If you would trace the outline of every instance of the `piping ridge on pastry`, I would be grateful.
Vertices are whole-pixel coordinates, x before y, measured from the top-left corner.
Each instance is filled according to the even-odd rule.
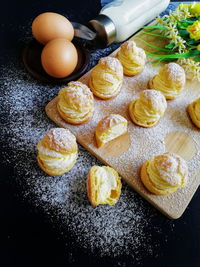
[[[185,72],[183,68],[179,65],[176,63],[171,62],[173,63],[166,64],[160,69],[159,73],[154,76],[149,82],[149,85],[151,89],[153,89],[161,91],[167,99],[174,99],[178,96],[179,96],[181,92],[184,88],[186,80]]]
[[[140,126],[144,127],[149,128],[155,125],[160,119],[163,115],[167,107],[167,103],[165,98],[163,94],[159,91],[153,90],[145,90],[140,93],[140,94],[139,98],[133,101],[129,104],[129,113],[131,118],[133,122]]]
[[[96,96],[103,99],[107,99],[115,97],[120,91],[122,85],[123,77],[123,68],[120,62],[117,58],[109,56],[108,57],[104,57],[99,60],[97,65],[93,68],[90,75],[89,84],[90,89],[91,89],[95,96]]]
[[[80,124],[84,123],[90,119],[93,113],[94,108],[94,104],[93,95],[89,88],[84,84],[78,81],[73,81],[69,83],[67,87],[61,89],[58,95],[57,109],[61,117],[67,122],[73,124]]]
[[[121,179],[118,174],[113,168],[106,166],[93,166],[90,170],[88,174],[87,183],[87,190],[88,198],[90,202],[93,206],[96,206],[100,204],[104,204],[115,205],[119,198],[120,197],[122,184],[121,183]]]
[[[188,169],[186,161],[176,154],[167,152],[161,155],[156,156],[151,159],[146,161],[142,166],[141,171],[141,179],[145,187],[152,193],[159,195],[166,195],[175,192],[178,188],[183,187],[187,184],[188,174]]]
[[[193,102],[190,104],[189,104],[187,109],[191,119],[194,124],[199,128],[200,128],[200,98],[199,98]]]
[[[133,41],[131,40],[126,42],[121,45],[119,51],[117,55],[117,57],[120,61],[122,63],[123,69],[124,74],[128,76],[132,76],[140,73],[144,68],[146,59],[146,55],[143,49],[136,46],[136,43]]]
[[[100,120],[96,127],[95,135],[98,147],[100,147],[110,141],[122,135],[127,132],[127,120],[122,116],[118,114],[111,114],[101,119],[103,120]]]
[[[77,157],[77,153],[78,147],[77,148],[76,138],[69,130],[62,128],[51,128],[42,139],[38,142],[37,147],[38,152],[37,159],[40,168],[48,174],[54,176],[63,174],[71,169],[74,165],[76,161]]]

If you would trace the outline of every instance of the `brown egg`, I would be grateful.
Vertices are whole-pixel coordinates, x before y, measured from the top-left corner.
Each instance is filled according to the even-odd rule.
[[[32,31],[33,35],[37,41],[43,44],[45,44],[50,41],[57,38],[65,38],[69,40],[70,42],[73,38],[74,34],[74,30],[72,25],[68,19],[61,15],[56,13],[51,12],[47,12],[39,15],[35,18],[32,24]]]
[[[54,39],[46,44],[46,45],[43,49],[41,56],[41,62],[44,69],[49,75],[58,78],[62,78],[66,77],[72,73],[77,65],[78,57],[77,51],[74,45],[69,41],[65,39]]]

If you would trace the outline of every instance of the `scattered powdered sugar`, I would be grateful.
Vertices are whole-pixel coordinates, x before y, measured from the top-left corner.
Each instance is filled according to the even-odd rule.
[[[168,64],[167,63],[165,71],[167,72],[169,76],[169,80],[172,80],[174,82],[182,82],[180,83],[184,84],[186,79],[185,76],[185,72],[183,68],[178,64],[173,62],[172,62]]]
[[[40,83],[30,77],[14,57],[10,59],[6,66],[2,66],[1,89],[1,139],[1,143],[3,154],[3,162],[8,165],[14,168],[14,178],[20,186],[24,196],[37,206],[43,209],[54,225],[58,225],[62,229],[63,235],[67,237],[69,233],[73,236],[76,241],[76,245],[102,257],[107,256],[119,259],[121,255],[126,255],[130,257],[135,261],[139,262],[141,258],[149,255],[156,256],[158,252],[159,245],[155,240],[163,240],[161,242],[168,238],[167,235],[162,234],[160,221],[167,221],[167,228],[170,233],[173,229],[173,223],[161,215],[153,209],[127,185],[123,184],[122,193],[120,200],[114,207],[108,206],[99,206],[95,208],[89,205],[87,198],[86,187],[86,179],[89,169],[94,165],[100,165],[96,158],[92,156],[83,148],[79,145],[79,156],[73,169],[69,172],[61,176],[55,177],[51,177],[42,172],[38,166],[36,160],[36,144],[46,133],[51,127],[57,127],[47,117],[44,110],[45,105],[56,96],[61,86],[53,86]],[[143,87],[143,75],[142,78],[136,77],[132,84],[137,83],[139,87]],[[150,154],[154,154],[159,146],[157,142],[155,149]],[[150,140],[153,135],[147,132],[146,135]],[[136,134],[138,138],[142,137],[137,129]],[[96,124],[102,114],[96,117]],[[112,102],[117,103],[119,99],[113,99]],[[140,154],[146,152],[140,150]],[[125,164],[124,168],[129,167]],[[104,103],[105,108],[108,105]],[[125,98],[124,101],[130,100]]]
[[[108,68],[108,72],[109,74],[109,69],[113,71],[114,71],[115,75],[122,77],[121,76],[123,77],[123,68],[120,62],[117,58],[109,56],[106,57],[104,57],[100,59],[98,64],[102,65],[103,67],[104,65],[107,70]]]
[[[56,147],[55,146],[57,152],[58,150],[59,152],[59,148],[63,148],[67,150],[68,149],[75,147],[76,147],[76,139],[74,135],[67,129],[61,128],[53,128],[55,129],[51,129],[47,134],[48,138],[49,136],[50,143],[54,143]]]
[[[152,108],[163,113],[166,109],[167,108],[167,104],[166,100],[164,96],[160,91],[156,90],[145,90],[140,94],[140,98],[144,97],[146,101],[151,103],[151,107],[149,108]]]

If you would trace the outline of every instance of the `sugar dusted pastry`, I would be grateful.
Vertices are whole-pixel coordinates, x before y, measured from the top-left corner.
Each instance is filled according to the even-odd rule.
[[[84,123],[90,119],[93,113],[94,107],[93,95],[89,88],[84,84],[78,81],[75,81],[68,83],[68,86],[60,90],[58,96],[57,109],[61,117],[67,122],[73,124],[80,124]]]
[[[149,85],[151,89],[153,89],[161,91],[167,99],[174,99],[178,96],[179,96],[181,92],[184,88],[186,80],[185,73],[184,69],[179,65],[175,63],[168,63],[170,64],[165,64],[160,70],[158,74],[157,74],[149,81]]]
[[[133,76],[140,73],[143,69],[145,65],[146,57],[144,50],[138,47],[137,47],[135,42],[130,40],[124,43],[120,46],[120,49],[117,55],[117,57],[120,61],[122,63],[123,69],[124,74],[128,76]]]
[[[122,135],[127,132],[127,120],[122,116],[118,114],[110,114],[102,119],[97,125],[96,128],[95,135],[98,147],[100,147],[110,141]]]
[[[75,136],[68,130],[63,128],[53,128],[41,139],[37,145],[38,154],[37,159],[40,168],[48,174],[54,176],[63,174],[71,169],[75,163],[77,158],[77,150],[78,150]]]
[[[103,99],[107,99],[115,97],[120,91],[121,85],[122,87],[123,75],[123,68],[120,62],[117,58],[112,57],[108,56],[110,57],[105,57],[100,59],[98,63],[93,69],[90,76],[89,85],[90,88],[94,94],[96,96]]]
[[[165,111],[167,107],[167,103],[165,98],[163,94],[159,91],[155,90],[145,90],[140,93],[140,94],[139,98],[133,101],[129,104],[129,113],[131,118],[134,123],[140,126],[144,127],[149,128],[155,125],[160,119],[164,114]]]
[[[159,195],[166,195],[175,192],[178,188],[183,187],[186,185],[188,177],[188,169],[186,161],[179,156],[173,153],[164,153],[164,154],[156,156],[152,159],[148,160],[142,165],[141,172],[141,179],[145,187],[152,193]]]
[[[193,102],[189,105],[187,109],[191,119],[195,125],[199,128],[200,128],[200,98],[199,98]]]
[[[88,175],[87,182],[87,188],[88,198],[90,202],[93,206],[96,206],[100,204],[104,204],[115,205],[119,198],[121,193],[121,186],[122,188],[121,180],[118,174],[113,168],[106,166],[93,166],[90,170]]]

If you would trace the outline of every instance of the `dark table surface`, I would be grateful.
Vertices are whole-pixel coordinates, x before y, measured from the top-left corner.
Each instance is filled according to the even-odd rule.
[[[69,234],[62,235],[62,230],[40,206],[32,203],[30,199],[25,197],[16,173],[11,160],[13,151],[9,149],[9,137],[5,133],[1,135],[1,158],[7,155],[7,161],[3,160],[1,165],[0,192],[0,262],[0,266],[4,267],[43,266],[54,266],[58,267],[67,266],[102,266],[146,266],[195,267],[200,266],[200,193],[199,189],[181,218],[173,221],[166,218],[144,201],[144,205],[147,212],[147,217],[154,213],[155,223],[152,218],[151,222],[158,226],[158,233],[151,233],[153,245],[152,247],[153,253],[146,253],[143,245],[138,252],[142,256],[136,259],[130,255],[126,255],[123,253],[117,258],[112,255],[106,256],[99,255],[98,251],[93,252],[78,243],[75,237],[69,233]],[[67,15],[72,20],[85,23],[96,16],[101,8],[98,0],[90,0],[80,1],[76,0],[38,1],[18,1],[4,1],[3,6],[1,5],[1,49],[0,54],[1,66],[9,65],[12,58],[20,60],[19,56],[22,43],[23,36],[28,38],[31,34],[30,30],[31,20],[38,14],[48,10]],[[4,98],[3,97],[3,91],[5,83],[1,83],[1,125],[5,124],[4,118],[6,110],[2,110]],[[98,57],[102,55],[108,54],[116,47],[115,45],[106,50],[98,50]],[[5,74],[1,69],[1,80],[2,82]],[[93,60],[91,65],[95,63],[96,55],[94,51]],[[141,197],[135,194],[135,198],[142,202]],[[129,252],[135,254],[130,248]],[[149,231],[153,228],[150,226]]]

